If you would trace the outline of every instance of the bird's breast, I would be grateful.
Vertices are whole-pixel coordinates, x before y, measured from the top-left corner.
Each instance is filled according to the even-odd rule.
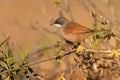
[[[66,31],[63,29],[60,30],[62,36],[67,40],[73,42],[80,42],[87,36],[83,34],[75,34],[71,32],[67,31]]]

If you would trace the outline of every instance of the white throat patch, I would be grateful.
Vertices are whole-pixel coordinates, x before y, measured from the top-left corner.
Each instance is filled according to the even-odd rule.
[[[55,24],[53,25],[59,28],[61,28],[63,26],[59,24]]]

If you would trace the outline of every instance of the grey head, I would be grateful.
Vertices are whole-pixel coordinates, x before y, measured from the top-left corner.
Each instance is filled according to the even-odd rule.
[[[69,21],[68,19],[67,21],[67,19],[63,17],[60,17],[56,19],[53,23],[54,26],[57,27],[61,28],[65,26]]]

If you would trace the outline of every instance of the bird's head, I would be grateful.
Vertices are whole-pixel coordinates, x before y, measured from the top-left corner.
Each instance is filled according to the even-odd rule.
[[[61,28],[65,26],[69,21],[68,19],[67,21],[67,19],[63,17],[60,17],[58,18],[54,21],[53,22],[51,25],[54,25],[56,27]]]

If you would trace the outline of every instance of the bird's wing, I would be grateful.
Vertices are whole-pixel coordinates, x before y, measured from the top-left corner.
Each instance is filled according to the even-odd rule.
[[[65,27],[68,29],[65,29],[67,33],[80,34],[91,33],[93,31],[91,29],[86,27],[74,22],[72,22],[66,25],[70,27]]]

